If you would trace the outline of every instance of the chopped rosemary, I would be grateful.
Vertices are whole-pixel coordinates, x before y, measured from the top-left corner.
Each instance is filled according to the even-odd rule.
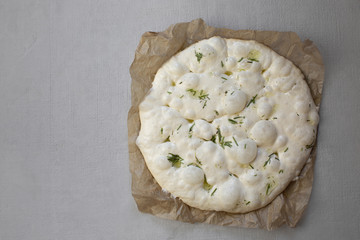
[[[182,126],[182,125],[181,123],[177,129],[177,132]]]
[[[255,168],[250,164],[249,165],[251,169],[253,169]]]
[[[266,161],[265,162],[263,166],[264,167],[266,167],[266,165],[270,164],[271,160],[271,158],[274,154],[276,156],[275,159],[279,161],[278,154],[275,152],[269,155],[268,156],[268,160]]]
[[[208,191],[209,191],[213,186],[208,183],[206,177],[205,173],[204,176],[203,188]]]
[[[237,61],[240,62],[245,58],[241,57],[240,60]]]
[[[221,63],[221,67],[224,67],[224,64],[222,60]]]
[[[283,151],[286,152],[288,151],[288,147]]]
[[[256,61],[254,62],[259,62],[257,59],[253,58],[248,58],[248,60],[251,60],[249,61],[253,62]]]
[[[229,122],[233,124],[237,124],[239,122],[236,122],[236,121],[232,119],[228,119]]]
[[[225,141],[223,145],[231,148],[232,146],[232,142],[230,141],[226,141],[226,143]]]
[[[178,155],[177,154],[169,153],[169,155],[167,157],[168,161],[172,163],[172,166],[178,168],[180,167],[183,160],[183,158],[182,158]]]
[[[170,142],[170,134],[165,140],[164,142]]]
[[[230,176],[235,176],[233,177],[240,178],[235,174],[233,173],[229,173]]]
[[[179,97],[181,98],[180,99],[184,97],[184,95],[183,95]]]
[[[223,137],[219,128],[217,128],[217,130],[216,134],[212,136],[211,141],[215,143],[216,143],[216,136],[217,136],[219,140],[218,141],[219,145],[224,149],[225,146],[231,148],[232,146],[232,141],[225,141],[225,137],[224,136]]]
[[[305,149],[309,149],[313,147],[314,146],[313,143],[309,145],[304,146],[307,148]]]
[[[195,124],[194,122],[189,129],[189,138],[192,138],[192,130]]]
[[[217,189],[216,187],[213,192],[212,191],[211,196],[213,196]]]
[[[201,52],[197,52],[195,49],[195,55],[197,59],[197,60],[200,64],[201,59],[203,58],[203,54]]]
[[[221,79],[228,80],[228,79],[224,77],[220,77],[223,78]]]
[[[251,201],[247,201],[245,205],[247,205],[251,203]]]
[[[238,116],[234,117],[234,119],[243,118],[245,118],[245,116]]]
[[[257,93],[249,102],[246,107],[249,107],[251,103],[255,104],[256,99],[257,95]]]
[[[221,130],[218,128],[217,127],[217,132],[216,133],[218,136],[219,142],[223,141],[223,138],[221,134]]]
[[[232,137],[236,145],[239,146],[235,138],[233,137]]]
[[[268,183],[266,189],[266,195],[270,194],[269,193],[270,187],[271,189],[271,185],[272,184]]]
[[[201,161],[195,156],[196,162],[200,165],[202,165]]]
[[[209,95],[210,94],[205,94],[203,90],[201,90],[198,98],[201,100],[206,100],[206,99],[210,100]]]
[[[169,91],[168,91],[167,92],[169,95],[173,93]]]
[[[215,143],[216,143],[216,134],[212,135],[211,141]]]
[[[195,96],[197,92],[193,89],[188,89],[185,91],[192,93],[193,96]]]
[[[186,166],[194,166],[199,168],[202,169],[198,164],[194,163],[191,163]]]
[[[205,108],[207,104],[207,100],[205,100],[205,101],[202,108]]]
[[[193,123],[189,129],[189,132],[192,132],[193,126],[194,128],[195,123]]]

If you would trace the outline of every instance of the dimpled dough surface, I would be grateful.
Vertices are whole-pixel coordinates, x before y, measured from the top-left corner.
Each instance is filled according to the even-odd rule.
[[[299,173],[308,158],[315,139],[319,117],[308,87],[300,70],[289,61],[265,46],[254,41],[250,41],[213,37],[192,45],[172,57],[158,70],[149,93],[140,105],[141,130],[137,139],[137,143],[152,174],[161,187],[190,206],[205,210],[212,210],[242,213],[257,209],[270,203]]]

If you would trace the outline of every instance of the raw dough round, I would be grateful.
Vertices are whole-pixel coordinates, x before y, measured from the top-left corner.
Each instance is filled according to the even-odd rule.
[[[248,41],[213,37],[194,44],[175,55],[158,70],[153,83],[153,87],[140,105],[141,128],[137,143],[152,174],[161,187],[191,206],[206,210],[213,210],[242,213],[254,210],[265,206],[284,190],[291,180],[295,178],[307,160],[315,138],[319,117],[308,87],[300,70],[288,60],[261,44],[254,41]]]

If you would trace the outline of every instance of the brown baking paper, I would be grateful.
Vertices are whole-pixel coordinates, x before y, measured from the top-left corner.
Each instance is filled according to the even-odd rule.
[[[291,61],[302,70],[311,89],[311,92],[317,106],[319,108],[324,77],[324,68],[321,56],[316,46],[309,39],[302,42],[297,34],[293,32],[260,31],[248,30],[233,30],[222,28],[216,28],[206,25],[202,19],[197,19],[190,22],[172,25],[163,32],[148,32],[144,33],[136,50],[135,58],[130,68],[130,73],[132,78],[131,93],[132,105],[128,114],[128,136],[130,167],[130,171],[132,175],[132,194],[140,211],[164,218],[193,223],[198,222],[203,222],[220,225],[254,228],[274,229],[286,223],[289,227],[295,227],[308,204],[312,189],[314,160],[316,155],[316,145],[312,150],[310,157],[300,174],[298,180],[291,182],[288,187],[269,204],[263,208],[244,214],[240,214],[212,211],[206,211],[191,207],[182,202],[179,198],[172,198],[169,193],[164,192],[152,176],[147,167],[142,155],[135,142],[140,129],[140,123],[138,107],[150,88],[157,70],[172,56],[197,41],[215,36],[220,36],[226,38],[235,38],[248,40],[252,39],[264,44]]]

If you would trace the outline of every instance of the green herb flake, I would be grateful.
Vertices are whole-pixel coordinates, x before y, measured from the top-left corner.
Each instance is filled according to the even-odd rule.
[[[167,92],[170,96],[172,93],[173,92],[167,91]]]
[[[238,146],[239,146],[235,138],[233,137],[232,137],[237,147]]]
[[[195,94],[198,92],[193,89],[188,89],[185,91],[192,93],[193,96],[197,95]]]
[[[219,113],[217,110],[214,110],[215,113],[218,117]]]
[[[218,128],[217,127],[217,132],[215,133],[219,136],[218,137],[220,143],[222,139],[223,138],[221,134],[221,130]]]
[[[178,155],[177,154],[169,153],[167,157],[168,161],[172,163],[172,166],[178,168],[180,167],[183,160],[183,158],[182,158]]]
[[[198,98],[201,100],[207,100],[205,99],[210,100],[209,95],[210,94],[205,94],[203,91],[202,89]]]
[[[246,143],[244,146],[244,149],[246,149],[247,145]]]
[[[165,140],[164,142],[170,142],[170,134]]]
[[[163,129],[162,127],[160,131],[161,133],[162,135],[163,133]]]
[[[280,171],[279,169],[279,174],[283,173],[284,172],[282,168]]]
[[[219,142],[220,146],[224,149],[225,145],[226,146],[231,148],[232,146],[231,141],[226,141],[225,143],[225,137],[221,135],[221,132],[219,128],[217,128],[217,132],[216,133],[218,136]]]
[[[235,176],[233,177],[240,178],[235,174],[233,173],[229,173],[230,176]]]
[[[247,201],[245,205],[249,205],[251,202],[252,201]]]
[[[275,159],[278,160],[279,160],[278,156],[277,158],[278,154],[274,152],[275,153],[270,153],[272,154],[268,155],[268,160],[266,161],[265,162],[263,166],[264,167],[266,167],[266,165],[270,164],[271,160],[271,158],[274,154],[276,156]]]
[[[177,129],[177,132],[182,126],[182,125],[181,123]]]
[[[260,61],[254,58],[248,58],[249,61],[254,62],[258,62]]]
[[[237,61],[240,62],[245,58],[242,57]]]
[[[207,191],[209,191],[213,186],[208,183],[206,177],[205,173],[204,176],[203,188]]]
[[[288,151],[288,147],[283,151],[286,152]]]
[[[189,129],[189,132],[192,132],[193,128],[195,124],[194,122]]]
[[[207,104],[207,99],[204,103],[202,108],[205,108]]]
[[[224,77],[220,77],[223,78],[221,79],[228,80],[228,79]]]
[[[270,192],[269,191],[271,187],[271,185],[272,184],[268,183],[266,189],[266,194],[267,196]]]
[[[307,149],[313,148],[314,144],[313,146],[313,142],[312,144],[308,145],[305,146],[306,150]]]
[[[232,124],[237,124],[239,122],[236,122],[236,121],[232,119],[228,119],[228,121]]]
[[[216,134],[212,135],[211,141],[214,143],[216,143]]]
[[[236,119],[243,118],[244,120],[245,116],[237,116],[233,118]]]
[[[195,155],[196,162],[200,165],[202,165],[202,163]]]
[[[226,143],[225,141],[223,145],[228,147],[231,148],[232,146],[232,142],[230,141],[226,141]]]
[[[216,187],[213,192],[212,191],[211,196],[213,196],[217,189]]]
[[[224,67],[224,64],[222,60],[221,63],[221,67]]]
[[[199,168],[202,169],[198,164],[194,163],[191,163],[186,166],[194,166]]]
[[[195,49],[195,55],[197,59],[197,60],[200,64],[201,59],[203,58],[203,54],[201,52],[197,52]]]
[[[250,164],[249,165],[251,169],[253,169],[255,168]]]
[[[273,117],[274,120],[278,118],[277,117]]]
[[[183,95],[179,97],[181,98],[179,99],[181,99],[185,96]]]
[[[249,107],[251,103],[255,104],[256,99],[257,95],[257,93],[249,102],[246,107]]]

